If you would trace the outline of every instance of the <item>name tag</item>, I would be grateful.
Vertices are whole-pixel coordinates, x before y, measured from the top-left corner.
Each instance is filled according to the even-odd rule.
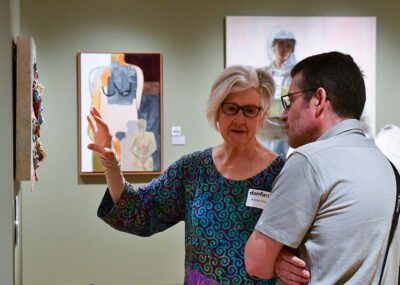
[[[246,204],[246,206],[250,207],[261,208],[259,209],[264,209],[268,201],[270,196],[270,192],[264,191],[263,190],[249,189]]]

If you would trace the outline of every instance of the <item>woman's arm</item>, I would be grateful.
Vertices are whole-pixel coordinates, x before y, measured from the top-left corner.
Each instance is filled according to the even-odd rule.
[[[111,136],[107,126],[96,109],[92,109],[88,119],[94,135],[94,142],[88,145],[88,148],[97,152],[102,159],[103,164],[108,186],[109,187],[102,201],[98,210],[98,216],[113,227],[121,231],[143,236],[148,236],[161,231],[175,224],[184,219],[185,215],[185,198],[184,187],[182,184],[183,170],[180,163],[176,162],[169,167],[163,174],[146,185],[134,189],[133,186],[126,182],[121,172],[119,163],[111,149]]]
[[[91,129],[93,133],[93,143],[88,144],[88,148],[92,150],[97,152],[102,159],[104,170],[109,188],[110,194],[114,203],[118,202],[123,192],[124,188],[124,179],[122,175],[118,161],[116,158],[114,153],[111,148],[112,137],[110,133],[107,125],[102,118],[99,112],[95,108],[91,108],[90,114],[87,118]]]

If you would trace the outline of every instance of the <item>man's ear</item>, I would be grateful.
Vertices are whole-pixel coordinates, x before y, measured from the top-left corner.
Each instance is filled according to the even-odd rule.
[[[314,102],[316,110],[316,114],[319,115],[325,110],[327,102],[329,101],[327,97],[327,93],[325,89],[321,87],[317,89],[317,90],[314,97],[315,97],[316,101]]]

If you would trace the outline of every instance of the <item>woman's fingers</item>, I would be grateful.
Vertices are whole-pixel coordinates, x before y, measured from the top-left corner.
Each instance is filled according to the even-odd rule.
[[[103,148],[99,146],[95,143],[89,143],[87,147],[89,147],[87,148],[93,151],[95,151],[100,154],[104,155],[105,153],[105,148]]]
[[[99,112],[94,108],[92,108],[90,112],[91,117],[92,117],[95,122],[97,126],[97,128],[101,128],[101,127],[108,131],[108,126],[101,116]]]
[[[101,114],[99,112],[94,106],[91,110],[91,112],[94,112],[92,113],[99,117],[102,118]]]
[[[87,116],[87,119],[91,128],[93,132],[95,132],[99,131],[99,129],[106,131],[107,133],[109,132],[108,125],[105,123],[100,114],[95,108],[92,108],[90,112],[90,115]]]
[[[89,143],[87,146],[87,148],[98,153],[99,156],[104,159],[111,159],[114,157],[114,153],[111,148],[104,147],[100,147],[100,146],[94,143]]]
[[[87,118],[88,122],[90,127],[93,132],[97,131],[97,127],[92,116],[88,115]]]
[[[94,108],[92,108],[89,115],[87,117],[88,122],[91,129],[93,133],[93,141],[95,142],[89,144],[88,147],[90,149],[97,152],[100,156],[104,158],[106,157],[110,157],[110,153],[113,155],[111,148],[111,144],[112,138],[110,134],[108,126],[102,118],[99,112]]]

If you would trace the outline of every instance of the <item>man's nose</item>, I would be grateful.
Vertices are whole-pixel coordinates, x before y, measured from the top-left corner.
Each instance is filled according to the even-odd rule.
[[[282,114],[280,116],[280,120],[284,122],[287,120],[287,114],[288,114],[287,110],[284,110]]]

